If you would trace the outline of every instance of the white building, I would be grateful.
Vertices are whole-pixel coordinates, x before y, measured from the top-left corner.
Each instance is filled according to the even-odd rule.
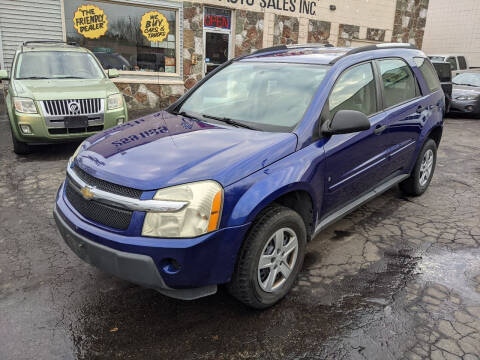
[[[423,50],[428,54],[464,54],[469,62],[470,66],[476,67],[480,67],[480,0],[430,0],[423,45]]]

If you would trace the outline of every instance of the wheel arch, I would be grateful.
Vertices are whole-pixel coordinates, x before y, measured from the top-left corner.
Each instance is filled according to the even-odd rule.
[[[434,140],[437,146],[437,149],[439,146],[442,138],[443,130],[443,126],[439,125],[437,125],[431,129],[425,138],[425,140],[429,138]]]
[[[291,183],[278,188],[274,191],[264,193],[260,195],[259,189],[249,189],[238,202],[232,212],[230,220],[229,226],[238,225],[231,222],[246,223],[252,223],[258,216],[261,212],[273,204],[280,204],[297,212],[303,218],[307,231],[307,239],[309,240],[314,230],[318,209],[314,200],[316,197],[313,190],[309,184],[304,182]]]

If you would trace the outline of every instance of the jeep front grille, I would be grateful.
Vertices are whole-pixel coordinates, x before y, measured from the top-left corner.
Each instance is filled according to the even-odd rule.
[[[80,99],[58,100],[45,100],[41,102],[44,111],[47,116],[68,116],[89,115],[103,113],[104,109],[104,103],[103,99]]]

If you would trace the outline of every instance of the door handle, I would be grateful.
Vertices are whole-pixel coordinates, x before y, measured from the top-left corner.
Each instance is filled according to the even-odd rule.
[[[428,110],[428,107],[422,107],[421,105],[419,106],[418,107],[416,111],[418,114],[422,113],[423,111]]]
[[[385,129],[386,131],[387,125],[377,125],[374,130],[374,134],[378,135],[382,133]]]

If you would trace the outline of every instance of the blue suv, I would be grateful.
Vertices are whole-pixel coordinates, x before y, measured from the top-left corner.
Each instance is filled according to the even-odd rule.
[[[408,195],[417,196],[425,192],[432,178],[443,127],[444,95],[434,68],[424,53],[407,44],[384,44],[352,49],[310,44],[269,48],[229,61],[208,75],[168,109],[121,125],[90,137],[81,145],[69,161],[66,180],[59,189],[54,214],[59,229],[68,246],[83,260],[109,273],[175,298],[192,299],[216,293],[218,284],[225,284],[234,297],[253,308],[267,308],[283,298],[292,287],[302,266],[307,242],[329,225],[396,184]]]

